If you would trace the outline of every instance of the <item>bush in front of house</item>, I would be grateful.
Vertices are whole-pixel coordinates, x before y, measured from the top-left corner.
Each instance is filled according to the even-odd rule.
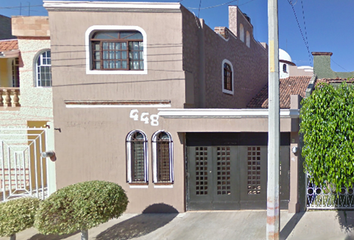
[[[9,237],[17,233],[33,226],[34,221],[36,212],[40,204],[40,200],[36,198],[30,197],[22,197],[24,198],[19,198],[12,200],[0,203],[0,236],[5,237]]]
[[[41,234],[68,234],[73,233],[79,230],[82,231],[92,228],[113,218],[118,218],[126,209],[128,202],[128,200],[124,190],[118,185],[112,182],[100,181],[88,181],[71,185],[58,190],[48,198],[42,201],[35,217],[35,221],[34,225]]]

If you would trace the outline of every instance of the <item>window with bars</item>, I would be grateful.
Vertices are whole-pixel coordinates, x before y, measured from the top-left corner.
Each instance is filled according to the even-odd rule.
[[[154,134],[152,138],[153,150],[153,165],[154,179],[154,183],[173,183],[174,180],[173,175],[173,143],[171,135],[168,133],[163,131],[159,131]]]
[[[222,66],[222,91],[225,93],[232,94],[234,93],[233,78],[233,68],[231,62],[227,61],[229,60],[224,60]]]
[[[148,172],[147,149],[147,140],[146,136],[143,132],[138,130],[134,130],[127,135],[126,143],[127,147],[127,182],[132,183],[148,183]]]
[[[144,70],[144,59],[143,55],[144,50],[143,45],[143,36],[141,32],[137,31],[130,30],[112,31],[96,31],[92,36],[90,40],[92,49],[91,60],[91,70]]]
[[[48,87],[52,86],[52,82],[51,63],[51,52],[50,50],[46,50],[41,53],[38,56],[36,60],[36,86],[39,87]]]
[[[12,60],[12,87],[20,87],[19,74],[19,58],[16,58]]]

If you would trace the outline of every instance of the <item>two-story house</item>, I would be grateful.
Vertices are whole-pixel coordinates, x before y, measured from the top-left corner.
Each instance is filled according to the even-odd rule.
[[[250,101],[268,81],[267,46],[256,41],[253,36],[253,27],[248,16],[243,14],[237,6],[229,6],[229,28],[219,26],[213,30],[179,3],[45,1],[44,5],[49,14],[51,35],[53,90],[53,103],[55,130],[56,172],[58,189],[77,182],[97,179],[110,181],[120,184],[126,191],[129,198],[128,212],[159,211],[175,210],[181,212],[188,210],[213,209],[253,209],[266,208],[267,156],[267,109],[245,109]],[[299,199],[289,191],[289,185],[297,192],[297,182],[290,183],[289,171],[290,161],[297,162],[298,156],[289,149],[297,144],[299,98],[294,97],[290,109],[281,109],[281,152],[282,166],[281,184],[282,188],[281,207],[296,210]]]

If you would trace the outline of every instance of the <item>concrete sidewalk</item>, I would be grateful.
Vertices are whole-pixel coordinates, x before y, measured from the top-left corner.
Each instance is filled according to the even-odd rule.
[[[163,240],[173,240],[178,239],[189,240],[207,240],[235,239],[250,240],[266,239],[266,211],[261,210],[259,211],[213,211],[189,212],[178,214],[124,214],[118,219],[114,219],[95,228],[89,230],[89,239],[106,240],[120,239]],[[281,228],[280,239],[301,240],[354,240],[354,211],[313,211],[295,214],[290,214],[285,211],[281,211]],[[68,236],[48,236],[39,234],[34,228],[23,231],[17,234],[17,240],[57,240],[61,239],[74,240],[80,240],[80,233],[75,234]],[[0,238],[0,240],[10,239],[8,238]]]

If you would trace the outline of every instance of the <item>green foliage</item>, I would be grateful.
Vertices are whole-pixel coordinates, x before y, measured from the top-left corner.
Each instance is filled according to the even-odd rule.
[[[40,203],[40,199],[29,197],[22,198],[18,198],[10,201],[0,203],[0,236],[4,237],[6,236],[8,237],[33,226],[35,215]]]
[[[69,234],[81,230],[87,230],[113,218],[118,218],[126,209],[128,202],[128,200],[124,190],[118,185],[114,183],[102,181],[89,181],[71,185],[58,190],[41,203],[36,215],[34,225],[40,233],[47,234]]]
[[[342,186],[349,187],[354,183],[354,91],[353,87],[344,83],[335,88],[331,85],[326,84],[322,84],[317,87],[310,97],[303,100],[300,115],[301,120],[300,131],[304,137],[304,146],[302,150],[302,154],[305,159],[304,166],[306,171],[310,174],[316,185],[327,184],[336,187],[338,193]]]

